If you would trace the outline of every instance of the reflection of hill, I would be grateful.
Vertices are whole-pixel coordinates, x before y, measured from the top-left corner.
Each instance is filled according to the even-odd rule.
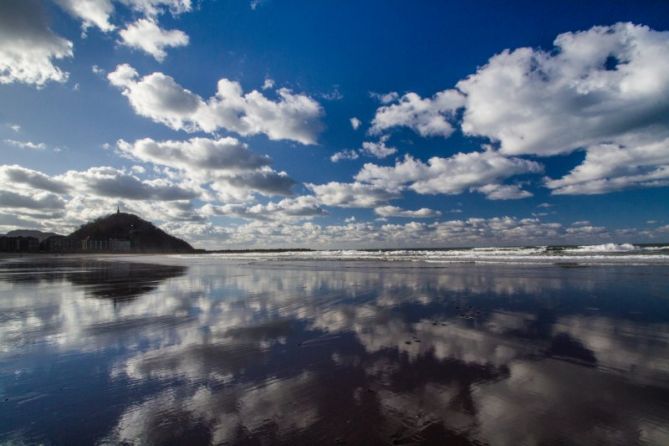
[[[156,265],[133,263],[113,263],[87,271],[78,271],[68,274],[66,278],[75,285],[85,287],[90,294],[95,297],[112,299],[116,301],[129,299],[149,292],[157,288],[162,281],[185,274],[187,268],[182,266],[166,265]]]
[[[81,259],[66,260],[48,259],[49,260],[30,262],[24,261],[8,262],[0,265],[0,281],[19,283],[52,282],[66,280],[75,285],[84,288],[90,297],[110,299],[120,301],[131,299],[156,289],[162,281],[185,274],[187,267],[171,265],[158,265],[129,262],[109,262]]]

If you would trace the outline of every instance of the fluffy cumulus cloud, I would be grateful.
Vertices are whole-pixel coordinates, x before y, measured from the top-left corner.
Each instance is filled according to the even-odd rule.
[[[233,175],[221,175],[216,177],[210,187],[218,193],[218,198],[223,201],[230,201],[249,200],[252,193],[258,193],[271,196],[276,195],[291,195],[295,182],[286,172],[278,172],[266,166],[265,168],[243,172]]]
[[[531,192],[522,189],[517,185],[488,184],[474,189],[486,195],[487,198],[493,200],[509,200],[526,198],[532,196]]]
[[[405,210],[399,207],[390,205],[381,206],[374,209],[374,212],[381,217],[395,217],[418,218],[430,218],[437,217],[441,215],[441,211],[437,211],[427,208],[423,208],[416,210]]]
[[[456,110],[464,105],[464,98],[461,93],[456,90],[446,90],[436,94],[431,98],[422,98],[415,93],[410,92],[396,99],[392,97],[382,97],[389,101],[389,105],[384,105],[377,110],[370,129],[371,134],[378,134],[393,127],[408,127],[423,136],[441,136],[446,137],[450,136],[454,129],[450,122]]]
[[[318,185],[309,183],[307,186],[315,195],[319,201],[325,205],[331,206],[357,208],[371,208],[388,202],[388,201],[399,197],[399,193],[387,190],[383,187],[378,187],[368,184],[363,184],[358,182],[350,183],[330,182],[330,183]]]
[[[566,195],[577,194],[599,194],[634,187],[652,187],[669,185],[669,137],[658,141],[633,145],[605,144],[589,147],[584,161],[561,179],[548,179],[546,185],[556,194]]]
[[[270,202],[266,204],[245,205],[241,204],[230,204],[219,206],[208,204],[202,208],[202,214],[206,216],[230,216],[242,218],[250,220],[260,220],[264,221],[277,220],[299,220],[312,217],[325,215],[326,213],[314,196],[300,196],[292,198],[286,198],[278,202]]]
[[[484,193],[488,199],[495,200],[521,199],[532,196],[530,192],[522,189],[518,184],[502,184],[505,179],[517,175],[542,173],[543,167],[540,163],[516,157],[508,157],[489,147],[480,152],[458,153],[447,158],[433,157],[424,162],[407,155],[392,166],[381,166],[371,163],[365,164],[355,177],[355,181],[351,183],[332,182],[320,185],[312,184],[307,185],[323,204],[330,206],[372,208],[387,204],[389,200],[399,198],[403,192],[409,190],[419,194],[459,194],[467,191]],[[342,151],[330,157],[333,162],[343,159],[357,159],[359,151]],[[379,143],[385,147],[383,140]]]
[[[0,168],[0,182],[3,186],[9,188],[11,185],[11,190],[25,190],[26,192],[43,191],[52,192],[58,194],[65,194],[69,189],[66,183],[59,179],[53,178],[41,172],[25,168],[18,165],[2,165]]]
[[[217,171],[221,170],[226,171],[252,170],[267,166],[272,162],[268,156],[260,156],[249,150],[247,145],[232,137],[225,137],[220,139],[196,138],[180,141],[156,141],[150,138],[146,138],[130,143],[123,140],[118,141],[118,147],[121,153],[138,160],[183,170],[201,171],[206,170]]]
[[[491,149],[481,152],[459,153],[447,158],[436,157],[430,158],[426,164],[408,155],[393,166],[380,166],[369,163],[355,176],[357,181],[379,188],[397,191],[407,188],[421,194],[457,194],[470,190],[482,192],[492,199],[513,198],[520,198],[519,194],[527,197],[529,193],[524,193],[515,186],[501,186],[500,181],[515,175],[542,172],[542,166],[537,162],[516,158],[506,157]]]
[[[0,84],[21,83],[42,87],[49,82],[66,82],[70,74],[55,64],[59,60],[73,57],[73,43],[53,32],[49,27],[43,2],[39,0],[5,0],[0,3]],[[188,44],[188,36],[180,30],[164,30],[157,25],[157,16],[167,11],[175,15],[192,10],[191,0],[88,0],[55,0],[56,4],[73,17],[81,21],[84,31],[93,26],[104,32],[114,31],[117,27],[111,22],[119,3],[134,13],[144,15],[135,22],[126,26],[119,33],[121,44],[139,49],[162,61],[166,55],[165,48],[184,46]]]
[[[46,192],[28,195],[21,194],[7,190],[0,191],[0,208],[5,208],[34,209],[45,210],[62,209],[65,203],[63,199],[54,194]]]
[[[126,210],[140,214],[146,218],[158,221],[202,221],[202,217],[193,206],[193,201],[206,195],[198,184],[159,173],[150,177],[137,175],[138,170],[128,170],[109,167],[93,167],[82,171],[71,170],[59,175],[50,175],[16,165],[1,165],[0,170],[0,190],[4,191],[0,196],[0,215],[4,221],[7,216],[13,216],[13,223],[9,226],[35,228],[65,232],[82,223],[111,212],[121,200]]]
[[[84,193],[89,193],[94,195],[132,200],[157,200],[162,201],[185,200],[196,198],[198,194],[194,191],[173,183],[166,179],[142,180],[133,175],[111,167],[96,167],[83,171],[69,171],[57,178],[71,187]]]
[[[344,160],[354,160],[359,158],[359,154],[357,150],[343,150],[337,152],[330,157],[330,160],[335,163]]]
[[[114,11],[114,6],[111,0],[56,0],[56,3],[71,15],[81,20],[84,29],[94,26],[105,32],[113,31],[116,27],[110,22],[111,16]]]
[[[49,28],[42,2],[37,0],[5,0],[0,3],[0,84],[23,83],[42,87],[48,82],[65,82],[68,78],[68,73],[63,71],[54,64],[57,59],[69,58],[73,56],[72,42],[57,35]]]
[[[382,159],[397,153],[397,149],[394,147],[390,147],[386,145],[387,138],[383,138],[377,142],[363,142],[362,144],[361,153],[369,156],[377,158]]]
[[[132,10],[133,12],[142,14],[150,18],[154,18],[165,11],[169,11],[174,15],[190,11],[192,8],[191,0],[118,0],[114,2],[111,0],[55,0],[57,4],[74,17],[80,19],[84,29],[94,26],[104,32],[109,32],[115,30],[116,26],[112,23],[112,17],[116,10],[115,3],[122,5]]]
[[[148,19],[140,19],[135,22],[130,24],[124,29],[119,32],[120,39],[123,45],[143,51],[154,57],[157,61],[162,62],[165,58],[167,54],[165,48],[187,46],[189,42],[189,37],[183,32],[179,30],[166,30],[161,28],[154,20]]]
[[[290,195],[295,182],[284,172],[277,172],[270,167],[271,161],[269,157],[256,154],[248,149],[247,145],[232,137],[225,137],[220,139],[193,138],[183,141],[157,141],[147,138],[131,143],[121,140],[117,144],[120,153],[132,159],[153,164],[158,167],[171,168],[170,175],[179,178],[183,181],[194,181],[200,186],[207,185],[223,201],[249,200],[249,194],[258,193],[269,195]]]
[[[615,235],[604,228],[583,221],[567,226],[532,218],[498,217],[419,222],[418,219],[437,219],[441,212],[427,208],[409,210],[388,203],[400,196],[401,191],[379,187],[371,183],[328,183],[321,185],[306,184],[313,194],[289,197],[276,201],[259,202],[248,194],[266,191],[266,195],[289,194],[294,182],[285,174],[272,171],[269,166],[255,167],[267,161],[262,157],[242,166],[227,163],[226,157],[232,153],[245,154],[246,148],[226,138],[201,143],[221,152],[220,169],[208,182],[193,175],[212,153],[199,151],[201,142],[194,138],[185,142],[141,140],[118,149],[129,151],[127,155],[153,164],[153,168],[120,169],[109,167],[94,167],[81,171],[71,170],[59,175],[51,175],[14,165],[0,165],[0,226],[4,231],[18,227],[66,232],[85,222],[110,212],[121,202],[123,209],[159,223],[163,228],[200,246],[233,248],[240,247],[412,247],[549,243],[563,243],[569,240],[610,242]],[[350,221],[345,224],[317,223],[313,218],[327,215],[324,206],[373,208],[376,215],[382,218],[407,218],[412,220],[402,224]],[[247,220],[244,224],[221,225],[215,220],[231,217]],[[175,160],[172,166],[161,165],[161,148]],[[666,229],[661,227],[647,231],[648,239]],[[629,238],[641,232],[633,230],[619,236]]]
[[[172,15],[176,15],[191,11],[192,9],[192,0],[118,0],[122,3],[134,10],[145,14],[150,17],[169,11]]]
[[[555,49],[551,52],[526,48],[503,52],[493,57],[473,75],[458,83],[457,87],[466,95],[466,106],[462,126],[464,133],[488,137],[500,142],[501,152],[512,155],[525,154],[551,155],[570,152],[578,148],[594,146],[620,138],[649,132],[667,136],[669,121],[666,112],[669,107],[669,61],[665,56],[669,50],[669,33],[654,31],[644,26],[622,23],[607,27],[594,27],[587,31],[561,34],[555,40]]]
[[[362,143],[362,148],[355,150],[344,150],[337,152],[330,157],[331,161],[336,163],[342,160],[353,160],[357,159],[361,156],[371,157],[379,159],[382,159],[394,154],[397,153],[397,148],[385,145],[389,138],[389,135],[385,135],[380,138],[378,142],[372,142],[366,141]]]
[[[250,216],[242,216],[253,221],[243,225],[223,228],[202,223],[194,223],[190,225],[176,224],[167,226],[173,231],[198,243],[232,248],[253,246],[262,247],[315,247],[320,248],[401,247],[473,246],[562,243],[572,238],[562,225],[533,218],[498,217],[486,219],[475,218],[429,222],[410,221],[402,224],[352,221],[345,224],[319,224],[310,221],[299,223],[276,217],[271,222],[266,218],[254,218]],[[588,240],[609,240],[608,235],[594,234]],[[399,214],[406,211],[396,208],[388,208],[388,213]],[[415,214],[429,214],[430,210],[416,210]],[[414,215],[410,218],[419,218],[423,215]],[[226,209],[229,214],[234,209]]]
[[[277,90],[278,99],[274,100],[270,99],[257,90],[244,93],[239,83],[225,79],[219,80],[216,94],[206,100],[179,85],[173,78],[159,72],[140,77],[136,70],[127,64],[118,66],[108,77],[111,84],[121,89],[136,113],[168,126],[176,130],[213,132],[223,129],[245,136],[264,134],[271,140],[290,140],[305,144],[315,144],[322,125],[320,121],[323,111],[319,103],[304,94],[296,94],[285,88]]]
[[[560,34],[554,41],[555,48],[548,50],[525,48],[504,51],[494,56],[473,74],[457,83],[456,88],[440,91],[429,99],[415,94],[377,96],[384,105],[378,108],[370,130],[374,133],[382,133],[394,127],[409,127],[422,136],[437,135],[447,137],[452,133],[454,125],[460,125],[464,135],[489,138],[504,156],[534,155],[549,157],[585,149],[586,160],[563,178],[547,180],[546,185],[557,194],[586,194],[603,193],[634,187],[662,186],[669,182],[669,165],[666,157],[669,134],[669,66],[669,32],[660,32],[641,25],[620,23],[610,26],[597,26],[584,31]],[[520,192],[508,188],[495,191],[490,196],[521,196]],[[462,118],[457,112],[462,108]]]

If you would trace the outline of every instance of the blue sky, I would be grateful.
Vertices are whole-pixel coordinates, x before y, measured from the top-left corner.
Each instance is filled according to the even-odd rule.
[[[666,2],[444,2],[368,1],[309,2],[196,0],[6,0],[0,6],[0,210],[0,233],[21,227],[65,232],[120,205],[203,247],[285,246],[390,247],[665,241],[669,240],[669,6]]]

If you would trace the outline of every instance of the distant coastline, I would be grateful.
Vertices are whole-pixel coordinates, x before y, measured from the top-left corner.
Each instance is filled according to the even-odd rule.
[[[446,253],[468,252],[472,254],[483,255],[487,250],[489,255],[497,256],[501,253],[516,255],[523,250],[540,250],[533,253],[545,256],[573,255],[579,253],[615,255],[628,254],[669,254],[669,243],[607,243],[599,245],[580,245],[576,244],[499,246],[477,247],[466,246],[458,247],[369,248],[341,249],[289,248],[246,248],[206,250],[194,248],[187,242],[169,234],[147,221],[134,214],[123,213],[118,208],[116,213],[101,217],[80,227],[69,235],[64,235],[36,230],[15,230],[0,236],[0,253],[13,255],[20,254],[250,254],[338,252],[377,253],[396,254],[403,251],[408,254],[421,252]]]

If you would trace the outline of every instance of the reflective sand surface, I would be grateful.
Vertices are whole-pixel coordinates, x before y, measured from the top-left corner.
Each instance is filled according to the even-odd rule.
[[[63,444],[507,444],[669,444],[669,267],[665,265],[561,267],[554,265],[432,265],[354,261],[264,261],[146,257],[127,259],[40,258],[0,261],[0,442]]]

